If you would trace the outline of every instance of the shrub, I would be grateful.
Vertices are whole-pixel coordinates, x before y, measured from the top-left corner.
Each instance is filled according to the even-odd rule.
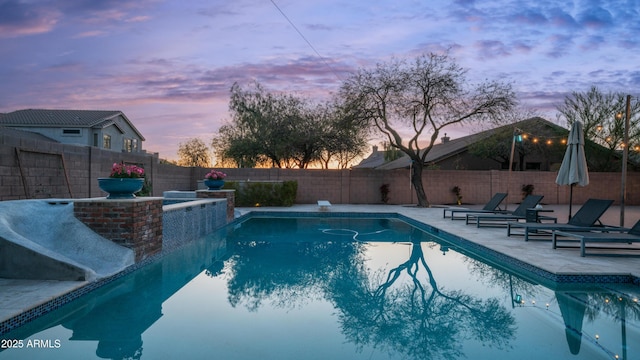
[[[390,194],[389,184],[384,184],[380,186],[381,201],[385,204],[387,204],[389,200],[389,192]]]
[[[526,198],[527,196],[532,194],[534,190],[534,185],[532,184],[525,184],[527,185],[522,185],[521,192],[522,190],[522,199]]]
[[[264,206],[292,206],[295,202],[297,190],[297,181],[271,182],[262,182],[258,181],[252,182],[243,182],[227,181],[223,188],[235,190],[235,205],[241,207]]]

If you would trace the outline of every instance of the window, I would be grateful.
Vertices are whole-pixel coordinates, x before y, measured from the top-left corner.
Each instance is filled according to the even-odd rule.
[[[98,135],[99,134],[95,133],[93,135],[93,145],[94,147],[98,147],[99,143],[98,145]]]
[[[103,148],[106,149],[111,149],[111,136],[109,135],[104,135],[103,138]]]
[[[125,152],[132,152],[133,145],[132,143],[132,139],[124,139],[124,141],[123,148]]]
[[[138,152],[138,140],[136,139],[132,139],[132,148],[133,152]]]
[[[81,136],[81,130],[79,129],[62,129],[62,135],[65,136]]]

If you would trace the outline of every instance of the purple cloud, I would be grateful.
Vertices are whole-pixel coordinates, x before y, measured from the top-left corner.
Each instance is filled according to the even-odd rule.
[[[579,14],[578,19],[579,23],[586,27],[591,28],[597,29],[605,27],[613,26],[613,17],[611,13],[607,10],[601,7],[593,7],[583,11],[583,12]]]
[[[483,59],[489,59],[503,57],[511,55],[510,48],[500,41],[494,40],[484,40],[476,42],[475,47],[478,51],[479,57]]]
[[[39,4],[29,4],[14,0],[5,0],[0,2],[0,37],[13,37],[37,34],[49,32],[53,29],[60,19],[60,13],[55,9],[49,8],[48,6]]]
[[[529,25],[539,26],[543,26],[548,23],[547,17],[540,12],[532,9],[524,9],[526,10],[515,15],[515,19],[517,23],[521,23]]]

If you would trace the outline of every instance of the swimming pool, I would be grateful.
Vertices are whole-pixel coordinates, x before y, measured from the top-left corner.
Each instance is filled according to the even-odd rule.
[[[395,218],[341,218],[323,217],[289,218],[252,217],[182,247],[152,263],[2,337],[4,344],[13,347],[0,352],[0,359],[86,359],[90,358],[191,359],[496,359],[511,357],[522,359],[628,359],[640,359],[640,310],[636,287],[610,285],[538,284],[533,276],[491,266],[448,241]]]

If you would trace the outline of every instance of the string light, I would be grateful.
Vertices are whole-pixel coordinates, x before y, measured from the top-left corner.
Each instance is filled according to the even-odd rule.
[[[514,131],[514,136],[517,142],[521,142],[530,141],[531,143],[536,145],[543,144],[548,146],[567,145],[568,141],[567,136],[540,136],[523,130],[516,127]],[[629,149],[640,153],[640,144],[629,144],[621,143],[620,146],[622,148],[628,147]],[[611,143],[613,140],[611,136],[607,136],[604,140],[608,143]],[[596,128],[597,131],[603,131],[603,125],[597,125]]]
[[[567,136],[541,136],[530,133],[522,130],[523,129],[516,128],[514,132],[514,136],[516,137],[516,141],[519,142],[530,141],[534,144],[544,143],[545,145],[552,146],[555,144],[559,144],[566,145],[567,143]]]

